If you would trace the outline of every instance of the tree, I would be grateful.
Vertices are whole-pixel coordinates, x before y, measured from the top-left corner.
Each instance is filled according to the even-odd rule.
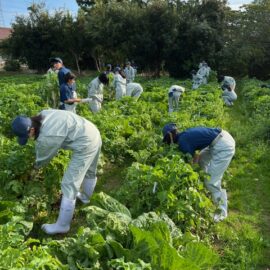
[[[29,12],[29,17],[20,16],[16,18],[15,22],[12,26],[13,30],[11,35],[4,45],[4,48],[11,57],[16,58],[28,64],[29,68],[41,71],[48,69],[49,57],[51,56],[51,52],[55,50],[59,41],[59,36],[60,30],[59,26],[61,23],[63,12],[56,12],[53,18],[50,18],[48,12],[44,8],[43,4],[34,4],[28,8]]]
[[[215,0],[210,0],[206,1],[191,1],[182,6],[181,16],[179,19],[179,23],[177,27],[177,36],[166,58],[166,66],[168,69],[171,76],[178,77],[188,76],[190,72],[193,68],[197,68],[198,63],[203,60],[205,60],[214,68],[216,64],[216,57],[218,53],[222,48],[224,43],[223,33],[224,25],[224,16],[226,8],[226,2]]]

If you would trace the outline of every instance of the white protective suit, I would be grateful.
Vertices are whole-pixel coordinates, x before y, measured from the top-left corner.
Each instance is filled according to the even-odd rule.
[[[198,70],[197,75],[200,75],[202,78],[202,84],[207,84],[207,80],[209,76],[210,72],[210,68],[207,64],[203,64],[205,65],[202,65],[200,69]]]
[[[220,220],[227,217],[228,206],[227,199],[227,195],[226,190],[221,188],[221,181],[224,173],[228,167],[235,152],[235,142],[232,136],[228,132],[223,130],[211,144],[210,146],[204,149],[200,153],[199,164],[204,170],[207,173],[211,176],[210,180],[206,180],[205,184],[207,188],[211,193],[214,201],[219,207],[221,211],[221,214],[216,221]]]
[[[143,90],[142,86],[138,83],[128,83],[126,89],[126,95],[138,99],[143,91]]]
[[[126,76],[127,83],[132,83],[134,81],[135,75],[135,71],[133,67],[131,66],[127,67],[129,66],[125,67],[124,72]]]
[[[202,75],[201,75],[197,73],[198,74],[193,75],[192,78],[192,89],[196,89],[203,83],[203,79]]]
[[[222,96],[223,99],[225,104],[228,106],[232,106],[234,101],[237,100],[237,95],[235,91],[236,84],[235,79],[229,76],[224,76],[224,79],[221,84],[221,87],[223,91]],[[231,91],[228,90],[230,89]]]
[[[122,97],[126,95],[126,79],[124,78],[117,72],[114,76],[113,84],[113,88],[114,86],[116,92],[115,95],[116,100],[120,100]]]
[[[72,150],[72,157],[67,169],[64,174],[61,185],[62,192],[64,197],[74,201],[85,178],[86,179],[95,179],[99,155],[102,143],[99,131],[94,124],[79,116],[70,112],[61,110],[44,110],[40,113],[44,118],[40,129],[40,133],[36,141],[36,162],[37,166],[41,166],[47,164],[57,153],[60,148],[65,149]]]
[[[101,110],[101,106],[103,101],[103,90],[104,86],[103,83],[101,83],[98,77],[97,77],[90,82],[88,86],[88,97],[93,99],[89,102],[89,104],[90,108],[93,113],[95,113]]]
[[[211,68],[204,62],[205,63],[200,63],[199,67],[200,67],[196,74],[196,75],[193,76],[192,81],[193,82],[192,89],[197,89],[200,85],[205,84],[207,84],[209,75],[210,75]]]
[[[168,98],[169,112],[177,111],[178,109],[180,96],[185,92],[185,88],[177,85],[172,85],[169,89],[168,94]]]

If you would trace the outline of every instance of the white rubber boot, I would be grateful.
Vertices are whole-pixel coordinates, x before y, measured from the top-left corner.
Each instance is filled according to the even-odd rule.
[[[221,196],[219,203],[219,207],[217,208],[219,208],[221,212],[219,214],[215,214],[214,216],[214,220],[215,222],[219,222],[225,219],[225,217],[226,219],[228,215],[227,213],[228,209],[226,208],[228,208],[227,193],[225,189],[222,189],[222,198]]]
[[[78,192],[77,196],[76,196],[82,203],[86,204],[90,202],[89,198],[90,198],[94,191],[96,185],[97,179],[98,178],[89,179],[85,178],[82,184],[82,192]]]
[[[48,234],[51,234],[64,233],[68,232],[70,228],[70,224],[74,213],[75,205],[76,200],[73,200],[63,197],[62,198],[59,215],[57,220],[56,223],[52,224],[43,224],[41,228],[44,231]]]

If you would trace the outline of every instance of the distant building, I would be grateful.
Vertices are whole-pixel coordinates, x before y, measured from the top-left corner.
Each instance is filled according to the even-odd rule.
[[[10,36],[12,29],[10,28],[0,27],[0,42],[5,39],[6,39]]]
[[[11,28],[1,27],[0,28],[0,42],[8,38],[11,34],[12,29]],[[1,55],[0,56],[0,68],[2,68],[4,66],[5,62]]]

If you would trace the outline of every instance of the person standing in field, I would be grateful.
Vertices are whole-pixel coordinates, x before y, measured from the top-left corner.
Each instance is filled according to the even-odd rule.
[[[18,138],[19,145],[25,145],[29,138],[36,140],[36,158],[35,167],[38,168],[47,164],[57,153],[59,149],[66,149],[72,151],[72,155],[71,160],[64,174],[61,184],[62,197],[59,215],[56,223],[50,224],[43,224],[42,229],[48,234],[52,234],[65,233],[69,231],[72,218],[74,213],[76,198],[80,200],[84,203],[88,203],[96,185],[97,180],[96,176],[98,160],[102,143],[99,131],[93,123],[71,112],[62,110],[43,110],[37,115],[32,117],[18,116],[12,121],[12,131]]]
[[[60,88],[60,105],[59,109],[64,110],[70,111],[74,113],[76,113],[76,103],[82,101],[82,99],[78,98],[77,99],[76,86],[75,82],[76,76],[72,73],[68,72],[65,76],[65,83],[62,84]]]
[[[174,143],[178,145],[180,151],[186,154],[190,154],[193,158],[193,163],[198,163],[205,172],[210,175],[210,180],[205,180],[205,185],[211,194],[214,202],[218,207],[220,212],[214,215],[214,221],[218,222],[226,218],[228,214],[228,209],[227,194],[226,190],[221,188],[221,183],[224,173],[228,167],[235,152],[235,142],[232,136],[226,131],[219,128],[197,127],[187,129],[181,132],[178,132],[176,124],[170,123],[164,126],[162,130],[163,136],[163,142],[170,144]]]
[[[204,61],[198,66],[200,66],[199,71],[198,69],[197,75],[200,75],[202,79],[201,84],[207,84],[209,75],[210,75],[210,72],[211,70],[207,63]]]
[[[106,73],[102,72],[104,73],[100,73],[100,75],[91,81],[88,86],[88,98],[92,99],[91,100],[89,103],[91,111],[94,113],[96,113],[100,111],[102,106],[103,98],[103,91],[104,85],[108,85],[109,83],[109,79]]]
[[[133,67],[132,67],[130,62],[128,61],[126,64],[126,66],[124,70],[124,73],[126,78],[127,84],[130,83],[132,83],[134,81],[135,77],[135,71]]]
[[[116,67],[115,70],[114,78],[113,82],[113,86],[115,90],[115,98],[116,100],[120,100],[122,97],[126,95],[126,89],[127,83],[126,79],[125,74],[121,69],[122,68]]]
[[[218,81],[221,82],[221,89],[223,90],[222,97],[222,98],[227,106],[232,106],[234,101],[237,100],[237,95],[235,91],[236,83],[234,78],[229,76],[224,76],[222,75],[218,77]]]
[[[58,79],[59,85],[60,88],[62,84],[65,83],[65,75],[70,72],[71,72],[70,69],[66,68],[63,63],[62,59],[61,59],[58,57],[54,58],[53,58],[49,61],[53,64],[54,68],[57,72]]]
[[[143,90],[142,86],[138,83],[128,83],[126,87],[126,95],[134,98],[137,100],[138,100],[143,91]]]
[[[168,97],[169,113],[172,112],[177,111],[179,106],[179,102],[181,95],[185,92],[185,88],[181,86],[176,85],[172,85],[169,89],[168,93]]]
[[[203,79],[202,75],[197,73],[196,70],[192,70],[191,72],[192,78],[192,88],[193,90],[199,88],[199,86],[203,83]]]

